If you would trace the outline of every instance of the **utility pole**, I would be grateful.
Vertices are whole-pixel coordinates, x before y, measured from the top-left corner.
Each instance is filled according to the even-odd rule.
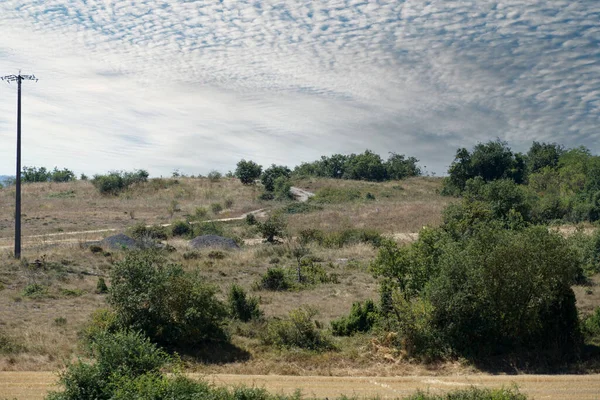
[[[9,83],[16,81],[18,86],[17,105],[17,139],[16,162],[16,194],[15,217],[15,240],[14,255],[16,259],[21,259],[21,85],[23,80],[33,80],[37,82],[39,80],[33,75],[22,75],[19,70],[19,75],[8,75],[0,78],[0,79]]]

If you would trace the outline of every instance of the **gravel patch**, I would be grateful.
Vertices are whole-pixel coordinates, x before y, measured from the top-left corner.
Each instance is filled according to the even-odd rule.
[[[138,242],[134,239],[124,234],[121,233],[119,234],[107,237],[100,242],[100,246],[107,248],[114,249],[123,249],[121,248],[133,249],[138,248]]]
[[[236,242],[232,239],[219,236],[215,235],[202,235],[204,236],[199,236],[193,239],[189,242],[190,247],[197,249],[210,248],[235,249],[240,249]]]

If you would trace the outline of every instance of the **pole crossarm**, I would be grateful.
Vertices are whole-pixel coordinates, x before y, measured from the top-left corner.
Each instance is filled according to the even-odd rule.
[[[37,82],[39,80],[34,76],[36,75],[24,75],[18,74],[20,75],[16,75],[12,74],[14,75],[8,75],[1,77],[0,76],[0,80],[8,82],[8,83],[13,82],[20,80],[33,80]]]

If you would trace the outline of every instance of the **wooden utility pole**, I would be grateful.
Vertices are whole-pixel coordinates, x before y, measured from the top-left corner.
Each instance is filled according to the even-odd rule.
[[[21,75],[20,71],[18,75],[8,75],[0,78],[2,80],[10,83],[16,81],[18,86],[17,97],[17,139],[16,162],[16,173],[15,177],[16,185],[15,225],[15,238],[14,255],[16,259],[20,259],[21,255],[21,91],[22,93],[21,86],[23,80],[39,80],[33,75],[22,75]]]

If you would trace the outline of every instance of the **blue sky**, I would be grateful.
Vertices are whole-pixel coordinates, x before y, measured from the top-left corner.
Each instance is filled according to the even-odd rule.
[[[35,73],[41,81],[24,83],[23,165],[66,167],[89,174],[118,169],[146,168],[153,176],[168,175],[175,169],[191,174],[233,169],[240,158],[252,159],[262,164],[281,163],[292,166],[325,154],[361,152],[368,148],[386,157],[389,151],[418,157],[428,171],[444,174],[457,148],[496,138],[506,139],[515,150],[526,151],[532,140],[558,142],[570,147],[585,145],[598,154],[600,147],[600,3],[596,0],[413,1],[321,0],[241,1],[59,0],[15,1],[0,1],[0,74]],[[1,83],[0,88],[0,174],[14,174],[16,87]]]

